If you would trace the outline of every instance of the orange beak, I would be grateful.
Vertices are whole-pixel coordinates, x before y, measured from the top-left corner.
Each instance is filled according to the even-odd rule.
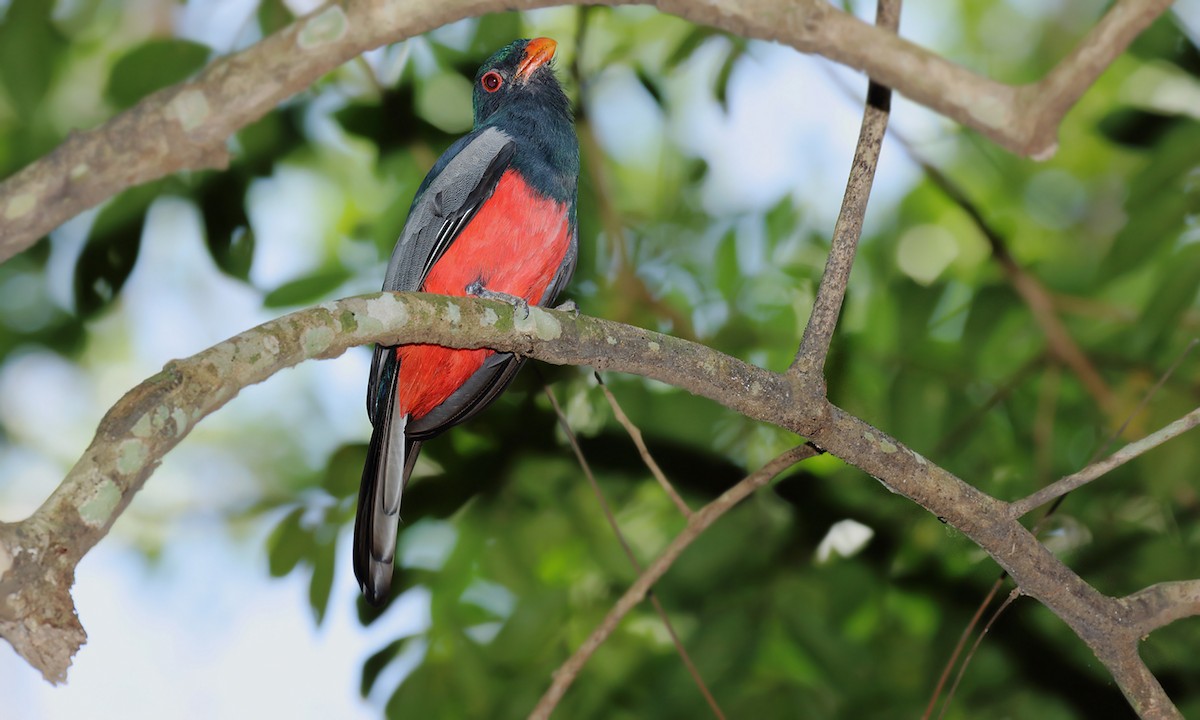
[[[533,72],[553,58],[557,44],[554,40],[542,37],[530,40],[527,45],[524,56],[517,68],[516,78],[526,83]]]

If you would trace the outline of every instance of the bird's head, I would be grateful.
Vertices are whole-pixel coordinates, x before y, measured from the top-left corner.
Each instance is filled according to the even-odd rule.
[[[528,103],[537,103],[547,109],[553,108],[566,111],[568,102],[553,72],[552,63],[557,43],[549,38],[515,40],[491,56],[480,68],[475,78],[473,100],[475,126],[479,127],[506,109]]]

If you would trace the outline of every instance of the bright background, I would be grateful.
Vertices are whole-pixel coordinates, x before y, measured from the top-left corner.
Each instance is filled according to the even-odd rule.
[[[685,335],[775,370],[787,365],[808,312],[859,128],[863,77],[779,46],[724,37],[650,11],[565,8],[461,22],[346,65],[236,139],[231,171],[169,179],[79,216],[0,270],[0,521],[27,517],[78,458],[107,407],[170,359],[188,355],[297,306],[375,289],[419,178],[451,139],[469,128],[470,76],[483,58],[513,37],[547,35],[560,40],[559,74],[582,110],[581,265],[570,295],[586,313]],[[348,528],[368,424],[362,407],[368,352],[291,369],[243,393],[173,450],[107,538],[80,564],[74,594],[88,638],[64,687],[52,688],[13,653],[0,650],[0,694],[11,717],[375,717],[504,717],[526,713],[550,675],[632,580],[529,372],[488,415],[428,446],[406,507],[401,596],[378,618],[363,615],[349,564]],[[952,643],[997,571],[968,542],[828,457],[730,514],[657,589],[730,717],[914,717],[920,712]],[[898,97],[891,130],[968,189],[1008,239],[1015,256],[1062,299],[1060,311],[1127,411],[1198,329],[1200,109],[1197,2],[1180,2],[1068,117],[1059,156],[1044,165],[1018,159]],[[838,401],[988,491],[1010,498],[1083,464],[1114,425],[1072,375],[1047,359],[1036,324],[1008,288],[979,234],[898,143],[887,141],[835,354],[830,394]],[[179,73],[249,44],[302,7],[264,1],[134,2],[0,0],[0,177],[44,153],[71,127],[90,127]],[[1054,529],[1086,577],[1107,593],[1199,574],[1195,443],[1167,447],[1071,504]],[[1121,700],[1079,642],[1030,602],[986,641],[949,716],[1089,717]],[[1086,2],[906,3],[903,35],[968,66],[1011,83],[1038,78],[1096,21],[1103,4]],[[651,382],[606,377],[694,508],[796,439]],[[650,610],[641,607],[590,665],[560,711],[563,717],[700,717],[705,710]],[[546,369],[639,555],[650,560],[680,524],[636,460],[585,370]],[[1146,655],[1185,711],[1200,712],[1195,621],[1152,639]],[[1198,403],[1200,368],[1192,357],[1134,427],[1145,432]],[[849,518],[877,535],[830,562],[816,562],[816,547],[836,523]],[[360,694],[364,661],[383,649],[381,674]]]

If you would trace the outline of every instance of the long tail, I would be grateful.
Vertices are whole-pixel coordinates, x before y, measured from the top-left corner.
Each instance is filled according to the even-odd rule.
[[[364,596],[373,605],[380,605],[388,598],[392,582],[401,498],[420,448],[420,442],[409,439],[405,433],[408,416],[399,414],[396,404],[395,374],[392,376],[385,410],[375,420],[360,487],[355,526],[353,558],[354,570]]]

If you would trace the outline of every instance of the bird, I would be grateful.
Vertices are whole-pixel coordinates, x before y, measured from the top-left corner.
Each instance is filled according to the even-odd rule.
[[[550,306],[572,277],[577,259],[578,236],[576,214],[579,150],[569,101],[554,73],[555,40],[543,37],[514,41],[494,53],[478,70],[473,83],[473,129],[442,153],[420,185],[390,259],[383,284],[383,291],[412,291],[506,299],[518,306]],[[382,605],[390,595],[402,495],[423,443],[480,412],[501,394],[522,366],[524,358],[487,349],[457,350],[426,343],[375,347],[365,400],[372,429],[359,492],[353,543],[353,567],[363,595],[371,605]]]

